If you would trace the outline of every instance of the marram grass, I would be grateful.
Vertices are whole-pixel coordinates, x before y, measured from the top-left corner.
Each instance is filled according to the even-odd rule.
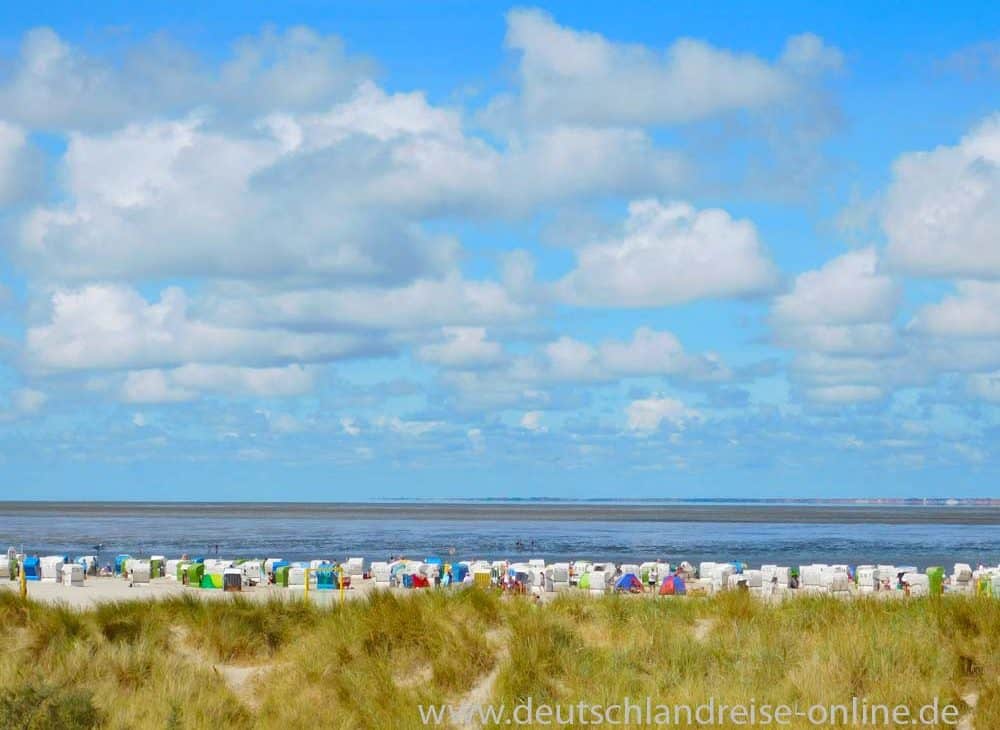
[[[610,596],[599,600],[566,594],[545,605],[474,590],[399,595],[386,592],[324,610],[302,602],[201,601],[190,597],[159,602],[106,604],[88,612],[20,600],[12,593],[0,592],[0,619],[4,645],[0,655],[0,728],[123,728],[375,728],[421,728],[417,705],[460,701],[488,675],[485,698],[493,703],[610,703],[649,696],[661,704],[738,703],[837,704],[856,696],[874,703],[920,705],[938,700],[971,711],[976,728],[1000,728],[1000,600],[954,597],[890,601],[802,598],[768,606],[736,592],[714,598],[658,599]],[[964,702],[972,694],[979,698],[974,710]]]

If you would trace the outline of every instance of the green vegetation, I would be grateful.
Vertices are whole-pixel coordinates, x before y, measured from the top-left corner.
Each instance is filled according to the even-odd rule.
[[[858,695],[873,703],[921,705],[938,699],[970,711],[962,697],[978,695],[973,717],[977,728],[1000,728],[1000,600],[964,598],[887,601],[802,598],[769,606],[736,592],[714,598],[654,599],[613,595],[599,600],[566,594],[545,605],[473,590],[399,595],[383,592],[327,610],[301,602],[204,601],[191,597],[154,603],[117,603],[82,612],[18,599],[14,593],[0,592],[0,620],[5,644],[0,654],[0,728],[120,728],[420,728],[417,704],[459,702],[487,675],[495,678],[481,699],[510,706],[531,697],[534,703],[607,703],[650,695],[662,704],[739,703],[837,704]]]

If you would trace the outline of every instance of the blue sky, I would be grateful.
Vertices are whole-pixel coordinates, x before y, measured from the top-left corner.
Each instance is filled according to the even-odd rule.
[[[170,9],[109,2],[92,9],[59,2],[8,10],[0,21],[0,481],[6,497],[327,499],[428,496],[994,496],[1000,397],[1000,113],[1000,10],[988,4],[914,10],[887,3],[822,8],[790,3],[732,9],[702,4],[629,4],[613,10],[593,4],[399,3],[172,4]]]

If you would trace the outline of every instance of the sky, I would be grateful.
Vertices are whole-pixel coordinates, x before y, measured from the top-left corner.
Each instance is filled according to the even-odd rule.
[[[1000,7],[988,3],[914,8],[893,3],[773,4],[733,8],[718,4],[282,3],[50,4],[7,8],[0,18],[0,494],[7,499],[150,499],[347,500],[407,497],[996,497],[1000,449]]]

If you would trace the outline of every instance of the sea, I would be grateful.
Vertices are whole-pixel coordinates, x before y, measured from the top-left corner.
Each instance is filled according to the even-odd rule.
[[[104,563],[118,554],[237,558],[332,559],[360,556],[372,561],[394,557],[462,559],[526,559],[642,562],[647,560],[732,561],[760,564],[798,565],[817,562],[853,565],[871,563],[950,567],[955,563],[1000,565],[1000,504],[818,504],[724,501],[521,501],[517,500],[425,501],[402,500],[356,503],[0,502],[0,551],[9,545],[29,554],[74,556],[98,553]]]

